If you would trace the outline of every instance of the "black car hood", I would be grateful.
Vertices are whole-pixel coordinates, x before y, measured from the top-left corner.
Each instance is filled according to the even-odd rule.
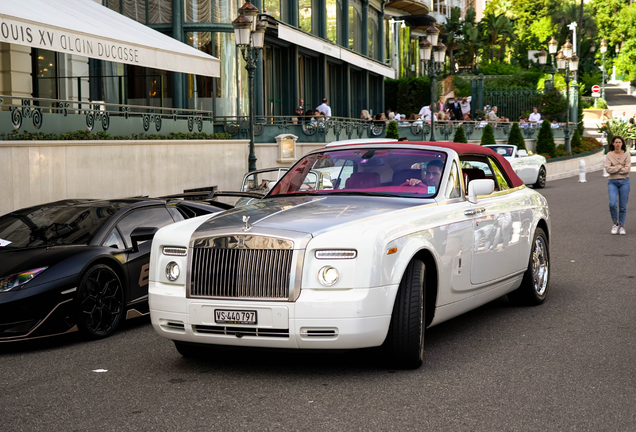
[[[218,229],[234,228],[238,229],[244,226],[243,216],[249,216],[248,222],[256,227],[273,228],[314,234],[347,223],[409,207],[431,203],[420,199],[415,199],[374,196],[346,195],[280,197],[260,200],[256,203],[230,210],[210,219],[202,224],[195,232],[201,233]]]
[[[0,251],[0,277],[6,276],[17,273],[43,267],[51,267],[68,258],[79,254],[86,251],[87,246],[52,246],[48,247],[40,247],[13,249],[9,249]]]

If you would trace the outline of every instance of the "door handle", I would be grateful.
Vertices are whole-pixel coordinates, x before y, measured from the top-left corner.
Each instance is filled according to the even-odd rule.
[[[477,214],[482,213],[485,211],[485,208],[478,208],[474,209],[470,209],[465,211],[464,214],[467,216],[473,216]]]

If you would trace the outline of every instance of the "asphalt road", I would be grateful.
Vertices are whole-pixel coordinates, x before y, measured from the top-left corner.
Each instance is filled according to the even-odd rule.
[[[0,431],[260,431],[265,430],[320,431],[377,430],[388,431],[636,431],[636,280],[636,197],[632,196],[628,211],[627,236],[610,236],[611,221],[607,207],[606,179],[598,172],[587,174],[588,183],[578,183],[578,177],[549,182],[543,191],[551,206],[552,221],[550,294],[542,307],[516,308],[502,298],[463,316],[427,330],[425,365],[415,371],[396,371],[385,368],[375,350],[323,353],[222,350],[209,359],[185,360],[176,351],[171,342],[156,335],[146,318],[130,321],[122,331],[103,341],[81,342],[75,336],[0,346]]]

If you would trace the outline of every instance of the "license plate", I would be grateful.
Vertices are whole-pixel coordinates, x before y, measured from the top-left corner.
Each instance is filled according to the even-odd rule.
[[[215,322],[219,324],[249,324],[253,325],[257,323],[257,315],[256,311],[244,310],[225,310],[215,309]]]

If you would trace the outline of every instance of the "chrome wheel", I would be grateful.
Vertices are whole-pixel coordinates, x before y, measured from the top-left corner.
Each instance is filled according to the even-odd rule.
[[[549,267],[549,263],[547,251],[547,246],[542,237],[538,237],[535,239],[532,257],[532,277],[534,289],[538,296],[543,296],[547,288]]]
[[[549,288],[549,245],[546,234],[541,228],[537,227],[535,233],[530,252],[528,266],[520,285],[516,290],[508,294],[508,298],[514,305],[531,306],[542,304],[545,300],[547,296]]]
[[[78,290],[77,303],[77,316],[79,329],[91,338],[102,338],[110,335],[116,328],[122,319],[124,308],[124,301],[123,288],[117,275],[110,267],[100,264],[89,269],[83,277]]]
[[[537,182],[532,186],[535,188],[544,188],[546,184],[546,171],[545,167],[541,166],[537,179]]]

